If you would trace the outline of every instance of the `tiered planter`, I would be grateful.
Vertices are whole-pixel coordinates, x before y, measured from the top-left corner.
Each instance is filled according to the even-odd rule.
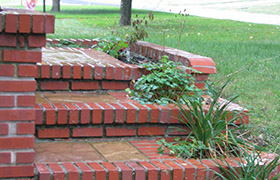
[[[46,44],[45,34],[54,32],[54,16],[30,11],[6,9],[0,13],[0,143],[0,178],[11,179],[19,178],[42,179],[103,179],[135,179],[139,180],[148,179],[205,179],[205,177],[211,177],[213,173],[211,169],[218,170],[213,160],[188,160],[184,161],[168,154],[158,155],[156,140],[165,137],[169,138],[178,137],[187,134],[167,128],[171,126],[184,127],[179,119],[180,111],[177,107],[171,104],[167,106],[154,105],[142,105],[128,98],[124,90],[130,86],[130,82],[139,78],[145,71],[142,67],[135,65],[128,65],[103,53],[91,49],[63,48],[48,48],[41,50]],[[45,147],[50,143],[61,143],[49,145],[56,151],[56,146],[70,147],[69,143],[84,142],[83,147],[93,148],[89,144],[95,141],[103,142],[121,140],[142,155],[144,159],[119,161],[106,159],[95,161],[87,159],[67,162],[63,160],[52,162],[51,156],[45,161],[39,161],[38,154],[45,153],[43,148],[36,155],[37,147]],[[192,54],[182,51],[145,42],[139,42],[130,50],[151,58],[158,59],[163,55],[168,55],[172,61],[179,61],[188,66],[202,72],[202,74],[193,74],[196,79],[196,87],[203,88],[209,74],[217,73],[213,59]],[[91,40],[71,40],[89,47],[97,41]],[[235,104],[231,104],[229,110],[239,110],[243,108]],[[248,116],[243,116],[243,122],[248,124]],[[58,40],[47,40],[47,42],[54,44]],[[228,161],[236,165],[233,161]]]

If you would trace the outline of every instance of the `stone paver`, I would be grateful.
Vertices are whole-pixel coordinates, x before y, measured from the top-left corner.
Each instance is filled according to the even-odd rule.
[[[41,143],[35,143],[35,161],[36,163],[43,162],[74,162],[93,161],[104,161],[105,159],[97,152],[92,147],[89,143],[83,142],[43,142]]]

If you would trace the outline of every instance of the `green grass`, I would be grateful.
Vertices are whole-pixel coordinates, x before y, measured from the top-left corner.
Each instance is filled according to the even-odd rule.
[[[210,80],[214,82],[230,73],[232,73],[249,64],[259,60],[279,55],[280,53],[280,26],[254,24],[227,20],[219,20],[190,16],[185,18],[186,24],[182,34],[180,49],[193,53],[213,58],[217,67],[217,74],[211,75]],[[280,132],[279,134],[280,123],[280,58],[268,61],[260,62],[241,72],[233,76],[231,83],[225,93],[225,98],[233,94],[238,94],[241,96],[238,103],[249,109],[252,114],[250,117],[251,128],[253,135],[258,135],[262,134],[265,140],[269,140],[271,149],[278,147],[278,154],[280,150],[278,146],[280,139]],[[62,6],[60,13],[55,13],[56,17],[56,23],[55,34],[51,34],[46,37],[51,38],[86,38],[90,39],[108,36],[114,29],[118,36],[123,37],[127,32],[127,27],[118,27],[119,15],[119,8],[99,6]],[[163,45],[165,40],[166,46],[177,48],[178,40],[179,24],[183,17],[175,17],[174,14],[154,12],[155,20],[149,24],[147,29],[149,33],[149,37],[144,40]],[[138,10],[133,10],[133,18],[135,13],[143,15],[148,13],[148,11]],[[226,78],[217,84],[222,85],[226,80]],[[42,7],[39,6],[36,8],[41,11]],[[169,29],[164,34],[163,29]],[[47,11],[51,8],[47,6]]]

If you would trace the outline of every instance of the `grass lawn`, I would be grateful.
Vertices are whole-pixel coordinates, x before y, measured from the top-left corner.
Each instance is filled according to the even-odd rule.
[[[174,14],[154,12],[155,20],[149,23],[148,30],[149,36],[146,41],[177,48],[178,40],[179,25],[181,21],[185,21],[185,25],[180,43],[180,49],[193,53],[213,58],[217,67],[217,74],[210,77],[211,82],[215,82],[228,74],[232,73],[249,64],[257,61],[263,59],[280,55],[280,26],[254,24],[227,20],[220,20],[196,17],[192,16],[186,17],[175,17]],[[250,129],[253,135],[268,142],[272,151],[277,148],[277,152],[280,153],[280,149],[279,145],[280,137],[280,58],[260,62],[233,76],[230,84],[225,93],[225,97],[235,94],[239,94],[240,96],[238,103],[250,110]],[[91,39],[99,37],[107,37],[113,30],[119,37],[124,37],[127,31],[127,27],[118,27],[119,13],[119,8],[115,7],[91,6],[61,6],[61,13],[55,13],[56,17],[56,25],[55,34],[47,36],[50,38],[86,38]],[[147,15],[149,11],[137,10],[133,10],[134,18],[136,13],[141,16]],[[224,79],[216,83],[220,87],[227,79]],[[41,10],[43,8],[38,6],[37,9]]]

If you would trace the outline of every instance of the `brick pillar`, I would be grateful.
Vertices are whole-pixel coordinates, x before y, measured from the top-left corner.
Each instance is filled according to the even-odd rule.
[[[0,178],[34,177],[34,152],[35,110],[34,111],[36,84],[35,78],[36,70],[36,63],[41,61],[42,53],[40,48],[46,45],[46,33],[54,33],[54,16],[38,12],[15,9],[4,9],[0,14]]]

